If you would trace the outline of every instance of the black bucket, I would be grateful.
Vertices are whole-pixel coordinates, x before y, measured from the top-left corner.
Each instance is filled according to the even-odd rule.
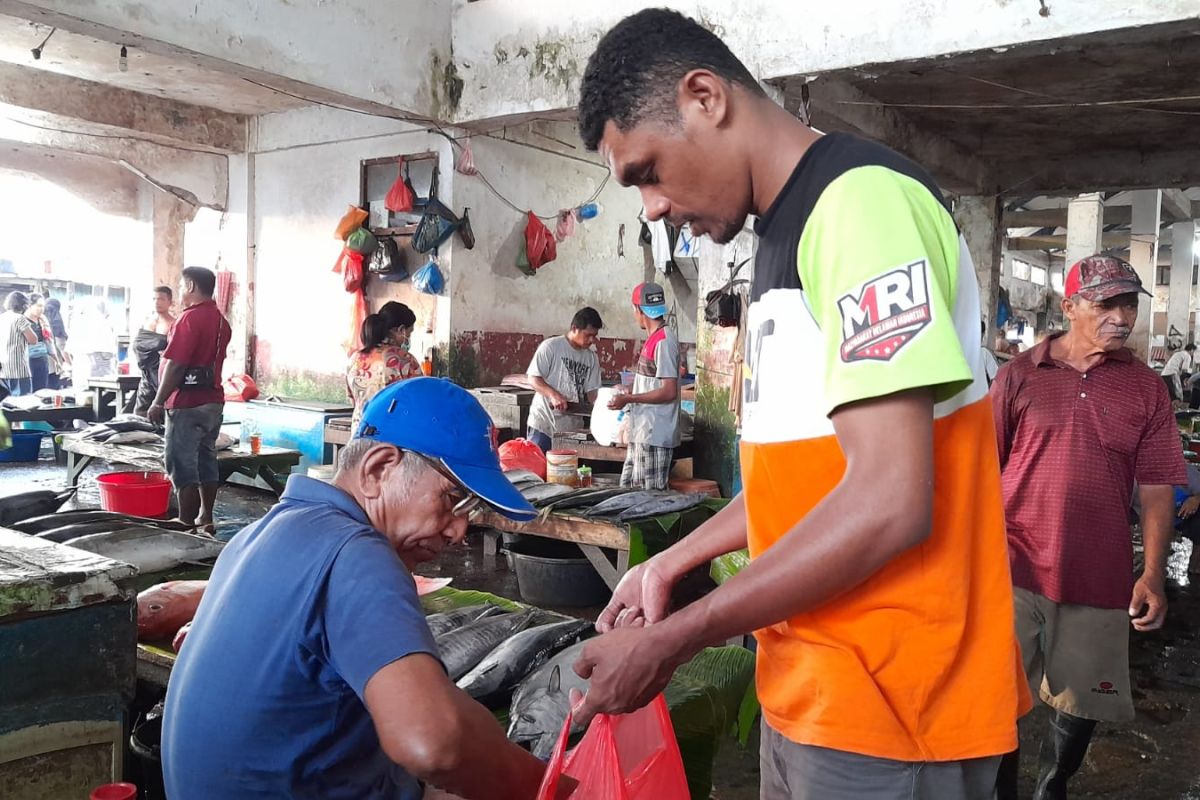
[[[140,787],[139,800],[165,800],[166,795],[163,785],[160,745],[161,741],[163,705],[159,703],[153,709],[141,716],[131,733],[129,741],[129,749],[135,757],[135,764],[129,765],[131,773],[135,773],[135,783]]]
[[[522,600],[533,605],[557,607],[583,607],[603,604],[610,598],[611,592],[592,564],[575,544],[531,536],[507,547],[510,565],[516,574]]]

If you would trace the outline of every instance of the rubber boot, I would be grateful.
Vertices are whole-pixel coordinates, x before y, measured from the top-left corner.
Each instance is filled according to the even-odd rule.
[[[1019,759],[1020,747],[1002,757],[997,774],[995,800],[1018,800]]]
[[[1033,800],[1067,800],[1067,782],[1081,767],[1097,721],[1079,718],[1060,712],[1054,712],[1051,722],[1051,736],[1042,742],[1040,753],[1041,768]]]

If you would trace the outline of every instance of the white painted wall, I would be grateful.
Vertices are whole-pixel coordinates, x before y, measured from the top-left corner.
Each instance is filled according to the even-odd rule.
[[[1056,0],[1046,3],[1050,13],[1042,17],[1039,3],[1004,0],[881,0],[847,3],[783,0],[747,0],[737,3],[688,0],[665,0],[655,4],[675,8],[700,20],[715,30],[761,79],[811,74],[886,62],[930,57],[1192,18],[1198,13],[1195,0],[1161,0],[1131,4],[1120,0]],[[470,75],[456,119],[462,121],[571,107],[576,103],[579,79],[599,37],[620,19],[647,6],[633,0],[610,0],[604,3],[571,4],[569,14],[554,0],[491,0],[471,4],[458,0],[454,3],[453,52],[461,74]]]
[[[558,334],[564,332],[574,312],[584,306],[596,307],[605,323],[604,338],[641,339],[632,314],[630,298],[634,285],[649,279],[664,284],[669,303],[676,303],[679,340],[696,342],[696,274],[694,266],[685,265],[682,272],[669,278],[655,272],[645,249],[639,244],[641,200],[638,192],[609,181],[597,199],[604,209],[596,219],[576,223],[576,234],[557,245],[557,259],[540,269],[535,276],[527,276],[514,266],[527,217],[505,205],[477,178],[456,176],[454,208],[468,207],[478,243],[472,252],[456,246],[452,322],[455,332],[481,330],[510,333]],[[473,137],[471,144],[477,167],[514,204],[548,217],[563,208],[572,208],[593,197],[609,170],[490,137]],[[580,158],[585,152],[572,123],[539,123],[506,131],[508,137],[541,147],[554,148]],[[617,255],[621,224],[624,228],[624,258]],[[559,146],[547,136],[575,146],[575,151]],[[553,231],[555,221],[545,221]]]

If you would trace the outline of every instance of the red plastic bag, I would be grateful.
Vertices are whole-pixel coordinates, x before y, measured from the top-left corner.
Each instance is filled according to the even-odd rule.
[[[247,373],[227,378],[223,383],[223,387],[225,400],[229,402],[247,402],[260,396],[260,392],[255,382]]]
[[[573,800],[690,800],[686,777],[665,701],[661,693],[653,702],[638,711],[625,715],[596,715],[578,746],[568,753],[566,747],[572,720],[569,713],[547,769],[536,800],[554,800],[560,777],[565,775],[577,781],[578,785],[571,796]]]
[[[528,214],[528,221],[525,229],[526,251],[529,264],[534,271],[556,258],[556,244],[553,234],[530,210]]]
[[[405,172],[404,158],[400,158],[398,162],[399,166],[398,176],[385,197],[385,207],[390,211],[397,213],[406,213],[412,211],[414,204],[414,193]]]
[[[344,288],[347,292],[356,292],[361,289],[363,277],[363,265],[364,255],[345,247],[335,264],[334,272],[342,274],[343,278]]]
[[[545,481],[546,477],[546,459],[540,448],[532,442],[523,438],[517,438],[500,445],[498,452],[500,464],[503,470],[525,469],[536,474]]]

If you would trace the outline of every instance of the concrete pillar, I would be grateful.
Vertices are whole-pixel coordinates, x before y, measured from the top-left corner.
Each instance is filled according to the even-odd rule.
[[[1103,202],[1098,192],[1080,195],[1069,202],[1068,209],[1066,260],[1067,269],[1083,258],[1100,252],[1103,228]]]
[[[152,220],[153,240],[153,273],[154,285],[166,285],[175,290],[179,284],[184,263],[184,246],[185,226],[194,216],[195,208],[165,192],[156,191],[153,197],[153,216]],[[153,287],[136,287],[132,289],[136,294],[140,292],[150,293]]]
[[[1172,328],[1182,333],[1185,343],[1193,338],[1190,328],[1192,285],[1192,277],[1194,273],[1194,250],[1196,231],[1196,221],[1176,222],[1172,227],[1172,259],[1170,277],[1170,291],[1167,310],[1168,334]]]
[[[1137,190],[1132,192],[1132,211],[1130,241],[1130,262],[1139,275],[1145,288],[1153,294],[1156,281],[1162,190]],[[1127,346],[1143,361],[1148,361],[1153,315],[1153,299],[1143,297],[1140,303],[1138,317]]]
[[[985,340],[990,342],[992,338],[1000,280],[1003,263],[1003,249],[1002,200],[997,196],[960,196],[955,206],[955,218],[967,244],[974,266],[979,287],[981,314],[987,325],[988,331]]]

